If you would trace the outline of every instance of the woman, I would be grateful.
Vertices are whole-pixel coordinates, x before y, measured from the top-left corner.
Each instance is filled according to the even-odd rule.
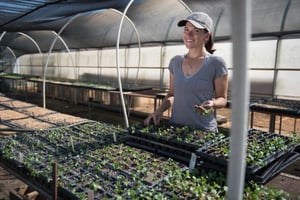
[[[185,45],[189,52],[184,55],[179,55],[172,58],[169,64],[170,78],[169,90],[160,107],[155,112],[151,114],[145,119],[144,124],[149,125],[152,119],[155,126],[158,125],[163,112],[172,105],[172,111],[170,121],[171,124],[182,125],[188,125],[205,131],[214,132],[218,132],[216,119],[214,110],[225,107],[227,102],[228,76],[228,72],[224,60],[220,57],[212,55],[214,51],[213,46],[212,34],[213,24],[212,20],[206,13],[200,12],[194,12],[185,19],[178,22],[178,27],[184,27],[183,34],[183,40]]]

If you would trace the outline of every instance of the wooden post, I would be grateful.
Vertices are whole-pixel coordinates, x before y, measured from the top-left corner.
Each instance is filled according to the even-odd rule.
[[[57,164],[55,161],[52,165],[53,170],[52,171],[53,187],[53,200],[57,200],[58,199],[57,196]]]

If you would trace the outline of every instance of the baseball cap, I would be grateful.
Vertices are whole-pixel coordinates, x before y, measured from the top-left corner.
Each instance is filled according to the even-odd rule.
[[[205,29],[209,31],[210,32],[212,32],[213,26],[213,22],[210,16],[203,12],[195,12],[191,14],[187,17],[188,18],[179,21],[178,24],[179,27],[185,26],[186,22],[188,22],[192,23],[195,27],[201,29]]]

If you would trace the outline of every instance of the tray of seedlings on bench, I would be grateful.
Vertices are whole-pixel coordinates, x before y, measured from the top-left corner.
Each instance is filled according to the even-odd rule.
[[[64,127],[48,130],[40,130],[28,133],[6,136],[0,136],[0,163],[4,165],[24,180],[36,185],[44,191],[50,194],[53,185],[52,176],[52,165],[54,161],[57,165],[58,193],[59,199],[71,200],[84,199],[88,199],[89,192],[93,193],[95,199],[126,199],[121,197],[129,195],[127,199],[134,199],[129,196],[135,192],[144,193],[144,191],[152,188],[169,176],[170,172],[181,170],[185,170],[186,166],[171,159],[123,144],[118,135],[118,142],[114,142],[111,132],[118,132],[123,133],[124,131],[113,125],[97,122],[90,122],[68,127]],[[97,147],[93,145],[99,143]],[[86,146],[91,144],[91,148]]]
[[[248,130],[248,142],[247,146],[246,167],[246,175],[262,174],[262,171],[267,172],[270,174],[274,174],[274,170],[280,169],[282,165],[286,164],[292,160],[287,159],[295,154],[294,150],[299,143],[299,139],[294,137],[285,136],[277,134],[254,129]],[[204,166],[225,171],[227,167],[229,159],[230,150],[229,145],[230,137],[224,138],[202,147],[197,150],[196,153],[199,157]]]
[[[128,129],[128,133],[125,140],[127,144],[148,150],[154,152],[163,154],[174,158],[177,157],[177,160],[182,158],[183,160],[188,161],[190,157],[191,152],[194,152],[202,146],[213,141],[218,140],[225,137],[225,135],[220,133],[211,133],[199,130],[189,126],[178,126],[174,125],[164,124],[165,125],[157,126],[152,125],[146,126],[138,125],[132,126]]]
[[[180,126],[176,125],[164,124],[165,125],[157,126],[151,125],[147,126],[137,125],[130,127],[128,130],[129,135],[126,136],[132,139],[132,136],[147,139],[169,145],[185,149],[186,150],[194,151],[205,144],[209,143],[213,141],[217,141],[221,138],[225,138],[225,135],[221,133],[213,133],[207,132],[188,126]]]

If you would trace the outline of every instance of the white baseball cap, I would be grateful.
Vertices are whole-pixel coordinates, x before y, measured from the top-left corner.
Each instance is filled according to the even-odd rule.
[[[213,29],[213,22],[210,16],[203,12],[195,12],[191,14],[187,17],[188,18],[179,21],[178,24],[179,27],[185,26],[186,22],[190,22],[191,23],[197,28],[201,29],[205,29],[209,32],[211,33]]]

